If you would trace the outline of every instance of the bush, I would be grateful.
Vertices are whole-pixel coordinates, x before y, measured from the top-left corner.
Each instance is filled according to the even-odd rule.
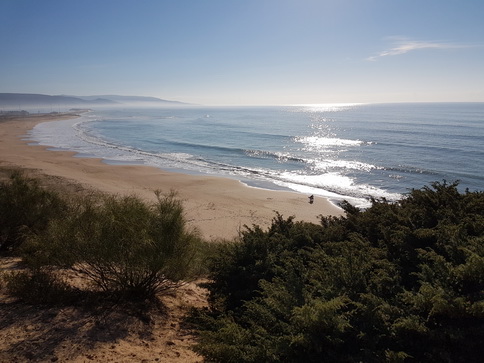
[[[5,273],[3,277],[8,293],[20,299],[25,302],[32,304],[59,304],[71,302],[75,297],[75,291],[69,285],[54,274],[44,271],[25,271]]]
[[[51,191],[45,190],[42,188],[37,180],[28,178],[22,175],[22,173],[15,171],[10,176],[9,180],[0,184],[0,252],[14,252],[19,246],[23,244],[28,233],[38,233],[45,229],[50,219],[63,214],[66,209],[66,204],[59,195]]]
[[[197,256],[200,240],[197,231],[187,228],[182,206],[174,192],[164,196],[157,192],[157,202],[150,206],[135,196],[122,197],[103,196],[99,199],[87,198],[73,205],[72,211],[61,219],[53,220],[45,232],[31,237],[25,249],[25,260],[33,267],[37,268],[48,265],[74,269],[92,282],[95,286],[104,291],[111,292],[134,298],[150,297],[161,291],[178,286],[184,280],[195,276],[198,267]]]
[[[210,310],[196,312],[194,321],[200,332],[200,342],[196,349],[211,362],[371,362],[415,360],[420,362],[439,361],[480,362],[483,355],[484,321],[484,192],[459,194],[457,184],[435,183],[430,187],[414,190],[400,202],[393,204],[383,200],[374,200],[372,206],[364,212],[345,204],[346,218],[322,218],[321,225],[299,222],[277,215],[269,229],[264,231],[258,227],[248,228],[241,236],[240,242],[223,246],[221,255],[211,263]]]

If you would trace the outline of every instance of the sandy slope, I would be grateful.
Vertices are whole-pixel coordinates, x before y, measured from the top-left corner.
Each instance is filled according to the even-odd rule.
[[[34,306],[16,302],[5,294],[4,290],[0,288],[0,362],[155,362],[200,362],[204,360],[189,348],[196,342],[192,333],[183,322],[183,318],[190,307],[202,307],[206,305],[206,292],[194,283],[189,283],[171,295],[160,297],[161,304],[140,306],[103,302],[86,307],[84,303],[77,306]],[[11,271],[16,268],[18,259],[0,258],[0,271]]]

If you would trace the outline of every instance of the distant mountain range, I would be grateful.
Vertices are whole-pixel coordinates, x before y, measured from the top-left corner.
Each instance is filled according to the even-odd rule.
[[[94,101],[98,102],[100,100],[105,100],[117,103],[125,104],[140,103],[177,104],[187,104],[179,101],[164,100],[159,98],[140,96],[131,96],[109,95],[98,95],[96,96],[78,96],[77,98],[90,101]]]
[[[39,94],[6,93],[0,93],[0,108],[7,109],[13,109],[39,107],[47,107],[58,108],[77,107],[116,106],[158,106],[181,105],[189,105],[186,103],[166,100],[153,97],[133,96],[106,95],[92,96],[49,95]]]

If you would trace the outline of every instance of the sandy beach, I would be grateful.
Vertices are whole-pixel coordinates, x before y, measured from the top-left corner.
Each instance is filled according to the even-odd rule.
[[[183,200],[187,219],[191,225],[197,227],[206,239],[231,239],[237,236],[238,232],[243,226],[256,224],[265,227],[269,225],[276,212],[288,217],[294,215],[299,220],[318,222],[318,215],[341,215],[342,211],[324,198],[316,197],[314,204],[308,204],[308,195],[284,191],[273,191],[249,187],[238,181],[222,177],[202,176],[168,172],[153,167],[126,165],[109,165],[98,159],[75,157],[75,153],[49,150],[47,147],[36,145],[25,139],[28,132],[38,123],[58,119],[76,117],[72,115],[34,115],[3,120],[0,124],[0,166],[8,167],[15,166],[28,169],[34,169],[43,174],[67,179],[80,184],[84,187],[115,194],[134,194],[148,200],[153,199],[155,190],[166,192],[177,190],[179,198]]]

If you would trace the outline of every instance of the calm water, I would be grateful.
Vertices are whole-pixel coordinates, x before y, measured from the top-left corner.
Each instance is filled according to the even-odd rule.
[[[360,206],[365,206],[369,196],[396,199],[411,188],[420,188],[434,181],[449,181],[460,180],[462,189],[484,190],[484,171],[480,163],[484,160],[484,103],[431,103],[425,104],[350,104],[268,107],[210,108],[206,107],[139,109],[96,110],[85,115],[81,119],[41,124],[32,131],[31,136],[37,142],[57,148],[77,151],[82,157],[103,157],[108,163],[135,163],[151,165],[164,169],[233,177],[250,185],[272,189],[290,189],[309,194],[328,196],[335,200],[347,199]]]

